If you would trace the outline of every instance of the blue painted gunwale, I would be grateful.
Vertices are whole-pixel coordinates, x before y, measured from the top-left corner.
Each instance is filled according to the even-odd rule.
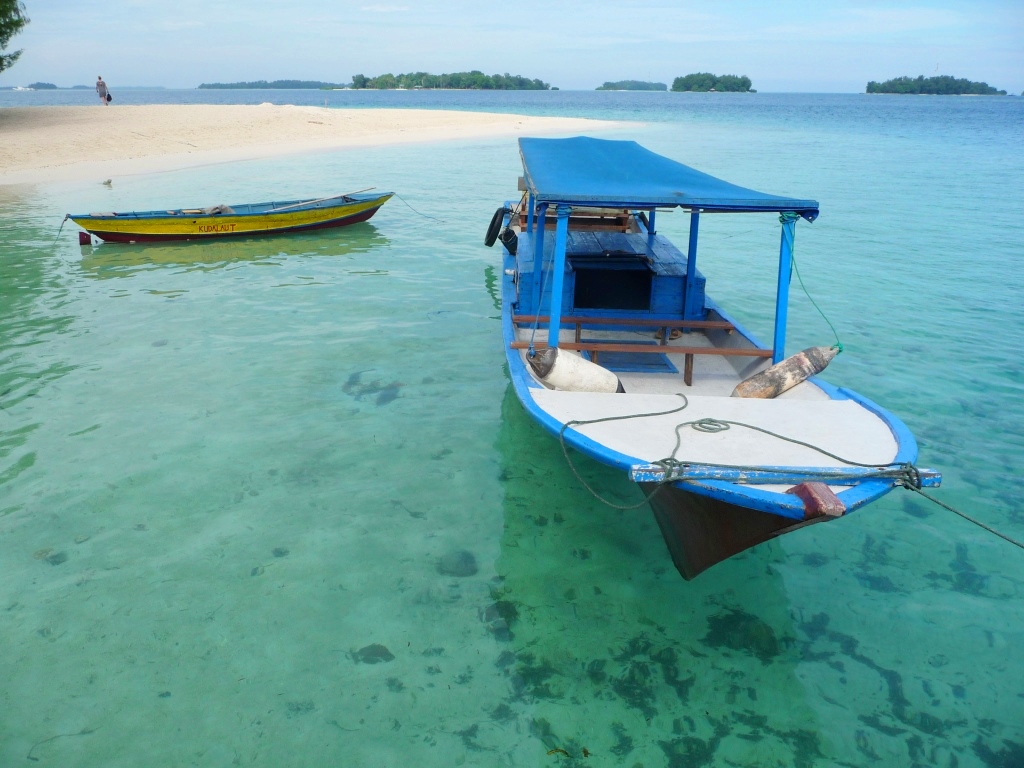
[[[509,373],[517,396],[526,411],[544,428],[557,437],[564,425],[538,406],[529,391],[545,389],[530,374],[518,350],[512,349],[511,344],[515,337],[512,317],[516,294],[514,279],[504,270],[515,270],[516,258],[502,245],[503,263],[502,288],[502,333]],[[805,510],[802,501],[794,495],[767,491],[722,480],[689,480],[672,484],[680,489],[739,506],[798,520],[804,520]],[[877,416],[888,426],[898,447],[893,463],[914,463],[918,457],[918,446],[909,429],[893,414],[857,393],[845,388],[839,388],[813,376],[811,381],[833,400],[851,399]],[[572,429],[566,429],[563,437],[567,444],[591,458],[628,473],[633,467],[647,462],[610,449]],[[837,494],[849,513],[880,497],[897,486],[890,478],[861,482]],[[736,331],[760,349],[768,349],[756,337],[708,297],[706,306],[734,324]],[[508,226],[510,217],[506,215],[503,225]]]

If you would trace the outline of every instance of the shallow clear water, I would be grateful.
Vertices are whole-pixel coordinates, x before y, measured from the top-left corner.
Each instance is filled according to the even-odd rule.
[[[0,189],[0,563],[0,764],[111,766],[554,765],[603,766],[868,765],[1011,766],[1024,762],[1024,552],[903,491],[837,522],[804,530],[725,562],[689,584],[676,575],[650,511],[616,512],[593,500],[570,474],[556,442],[524,416],[505,375],[495,291],[499,254],[480,244],[491,212],[514,191],[519,168],[514,141],[490,141],[372,149],[221,166],[90,184]],[[703,97],[664,106],[666,94],[441,95],[455,106],[646,120],[647,126],[616,133],[737,183],[821,201],[821,219],[796,228],[801,275],[847,346],[827,374],[899,414],[920,439],[922,463],[945,473],[940,497],[1022,540],[1024,439],[1023,101],[1015,99],[901,99],[846,96]],[[52,244],[65,211],[144,209],[327,194],[372,185],[396,190],[428,220],[394,198],[371,222],[324,234],[209,244],[78,247],[68,229]],[[699,257],[710,295],[764,336],[770,330],[778,225],[771,216],[704,217]],[[831,342],[830,331],[795,289],[789,348]],[[580,459],[586,480],[625,504],[641,497],[623,477]],[[686,216],[661,215],[659,229],[682,242]]]

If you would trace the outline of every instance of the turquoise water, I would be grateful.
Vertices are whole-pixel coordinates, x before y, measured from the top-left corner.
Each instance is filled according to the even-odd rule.
[[[0,675],[0,765],[153,766],[735,766],[1014,766],[1024,763],[1024,552],[903,491],[839,521],[801,531],[721,564],[689,584],[677,576],[649,510],[619,513],[592,500],[566,468],[557,444],[524,415],[509,387],[501,346],[495,290],[500,256],[480,243],[491,212],[514,191],[519,168],[515,142],[503,140],[336,152],[84,184],[0,188]],[[900,415],[920,439],[922,464],[944,472],[943,499],[1023,540],[1024,224],[1024,103],[1020,100],[814,96],[665,100],[563,93],[539,101],[509,93],[506,110],[646,120],[647,126],[601,135],[627,138],[740,184],[820,200],[821,219],[797,227],[796,252],[803,278],[847,346],[826,378],[859,391]],[[71,232],[52,242],[65,211],[144,209],[327,194],[372,185],[396,190],[428,220],[394,198],[369,223],[324,234],[211,244],[78,247]],[[699,260],[711,296],[764,336],[770,327],[779,224],[770,216],[719,216],[703,220]],[[794,293],[789,348],[831,342],[830,331],[805,298]],[[623,504],[641,498],[625,478],[580,460],[586,479]],[[683,242],[685,215],[660,215],[660,230]],[[489,108],[475,95],[454,95],[446,106]]]

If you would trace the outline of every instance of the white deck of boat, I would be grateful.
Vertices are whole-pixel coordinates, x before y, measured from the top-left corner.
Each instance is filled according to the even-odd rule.
[[[675,444],[675,425],[703,418],[739,421],[818,446],[851,461],[881,465],[891,463],[899,448],[885,421],[852,400],[748,399],[687,394],[689,406],[679,413],[663,416],[638,418],[572,427],[610,449],[646,462],[670,457]],[[686,428],[681,431],[682,441],[677,460],[731,465],[828,467],[845,465],[813,450],[735,425],[727,431],[710,434]],[[530,391],[537,405],[560,422],[666,411],[681,405],[679,396],[663,394],[615,394],[568,392],[539,389]]]

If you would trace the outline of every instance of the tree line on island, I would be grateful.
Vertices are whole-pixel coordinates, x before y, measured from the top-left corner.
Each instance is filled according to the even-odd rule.
[[[531,79],[518,75],[502,74],[486,75],[482,72],[474,70],[469,72],[446,73],[439,75],[421,72],[394,75],[387,73],[374,77],[368,77],[362,74],[353,75],[351,83],[335,83],[319,81],[290,80],[260,81],[226,83],[202,83],[199,89],[329,89],[411,89],[508,90],[558,90],[538,79]]]
[[[340,84],[323,81],[291,80],[263,80],[228,83],[202,83],[199,89],[400,89],[519,90],[559,90],[542,81],[511,74],[484,75],[481,71],[475,71],[437,75],[421,72],[395,75],[388,73],[374,77],[367,77],[361,74],[354,75],[351,83]],[[903,76],[883,82],[869,81],[865,93],[878,94],[975,95],[1006,95],[1007,91],[996,89],[986,83],[948,76],[924,77]],[[674,92],[756,92],[749,77],[706,73],[694,73],[674,79],[670,90]],[[635,80],[607,81],[595,90],[654,91],[669,91],[666,83]],[[51,83],[36,82],[27,87],[36,90],[51,90],[59,87]],[[90,89],[91,86],[75,85],[73,89]]]
[[[711,73],[705,72],[701,73],[694,73],[674,79],[671,91],[680,92],[746,92],[757,93],[752,87],[751,79],[746,76],[726,75],[718,76]]]
[[[199,89],[343,89],[370,90],[413,89],[500,90],[559,90],[540,79],[532,79],[518,75],[502,74],[486,75],[479,70],[467,72],[445,73],[438,76],[424,71],[394,75],[387,73],[373,77],[357,74],[352,77],[352,82],[343,84],[320,81],[286,80],[200,84]],[[715,75],[711,73],[695,73],[674,79],[671,90],[678,92],[756,92],[749,77],[732,75]],[[669,91],[666,83],[635,80],[607,81],[596,90]]]
[[[671,88],[672,92],[748,92],[757,93],[752,88],[752,83],[749,77],[745,76],[725,75],[720,76],[706,73],[695,73],[675,78]],[[595,90],[665,91],[669,90],[666,83],[631,80],[606,82]]]
[[[538,79],[532,79],[517,75],[503,74],[485,75],[482,71],[475,70],[468,72],[445,73],[440,75],[421,72],[394,75],[387,73],[374,77],[367,77],[361,74],[354,75],[351,87],[355,89],[448,89],[471,90],[552,90],[551,85]]]
[[[881,83],[874,81],[869,81],[866,88],[866,93],[873,94],[945,95],[1006,95],[1006,91],[997,89],[984,82],[979,82],[948,76],[925,77],[921,75],[916,78],[905,76],[894,78]]]

